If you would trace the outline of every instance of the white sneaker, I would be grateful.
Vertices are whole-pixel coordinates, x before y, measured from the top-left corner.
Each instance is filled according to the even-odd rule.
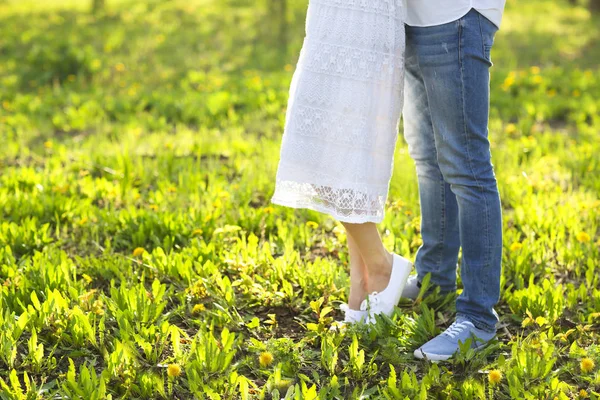
[[[362,323],[366,321],[368,314],[366,307],[366,300],[361,303],[361,310],[356,310],[350,309],[348,305],[344,303],[340,305],[340,309],[344,314],[344,321],[335,321],[330,328],[330,331],[340,330],[341,331],[345,329],[348,324]]]
[[[367,304],[368,306],[368,316],[365,322],[369,324],[375,323],[375,315],[382,314],[391,316],[395,307],[400,299],[408,278],[412,269],[412,263],[408,260],[396,254],[393,254],[393,260],[391,276],[387,287],[382,292],[374,292],[368,296]]]

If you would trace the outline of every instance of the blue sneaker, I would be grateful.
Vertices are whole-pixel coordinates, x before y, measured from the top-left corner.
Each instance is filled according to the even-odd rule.
[[[451,326],[442,333],[414,351],[414,356],[419,359],[427,359],[431,361],[442,361],[447,360],[452,357],[455,353],[459,351],[459,344],[464,343],[471,338],[472,340],[472,347],[479,350],[495,337],[495,332],[491,333],[476,328],[473,323],[463,318],[458,318]]]

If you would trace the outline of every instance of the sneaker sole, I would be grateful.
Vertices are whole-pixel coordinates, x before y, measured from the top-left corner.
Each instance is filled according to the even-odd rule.
[[[433,362],[445,361],[451,358],[453,356],[445,355],[441,355],[430,353],[426,353],[421,350],[422,349],[416,349],[413,354],[415,358],[420,359],[425,359],[429,360]]]
[[[429,353],[423,352],[420,348],[415,350],[413,354],[415,358],[420,359],[426,359],[433,362],[445,361],[451,358],[455,354],[449,355],[443,355],[431,353]],[[475,348],[476,351],[481,349],[486,346],[487,343],[486,343]]]

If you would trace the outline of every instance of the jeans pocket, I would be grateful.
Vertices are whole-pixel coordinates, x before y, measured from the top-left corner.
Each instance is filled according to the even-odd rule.
[[[478,14],[480,31],[481,35],[483,55],[484,59],[491,65],[492,64],[491,57],[491,50],[494,43],[495,34],[497,31],[497,27],[490,21],[484,16],[479,13]]]
[[[486,44],[484,43],[484,57],[491,65],[492,61],[491,58],[491,54],[492,44]]]

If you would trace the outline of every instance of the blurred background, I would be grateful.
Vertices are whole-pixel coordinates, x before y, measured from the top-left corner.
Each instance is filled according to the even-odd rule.
[[[127,1],[121,0],[1,0],[0,5],[1,33],[0,42],[0,86],[4,106],[0,108],[1,120],[13,139],[33,134],[42,136],[60,133],[110,129],[107,124],[132,122],[148,130],[165,129],[176,124],[211,127],[236,118],[251,119],[244,122],[248,132],[280,130],[286,92],[302,41],[307,0],[192,0],[188,1],[170,0]],[[525,2],[509,0],[505,19],[493,50],[494,115],[514,122],[522,112],[536,113],[536,121],[551,119],[561,122],[593,118],[581,96],[593,87],[600,57],[600,20],[598,0],[529,0]],[[544,76],[531,75],[530,67],[544,69]],[[534,98],[522,99],[519,94],[525,92],[535,94]]]

